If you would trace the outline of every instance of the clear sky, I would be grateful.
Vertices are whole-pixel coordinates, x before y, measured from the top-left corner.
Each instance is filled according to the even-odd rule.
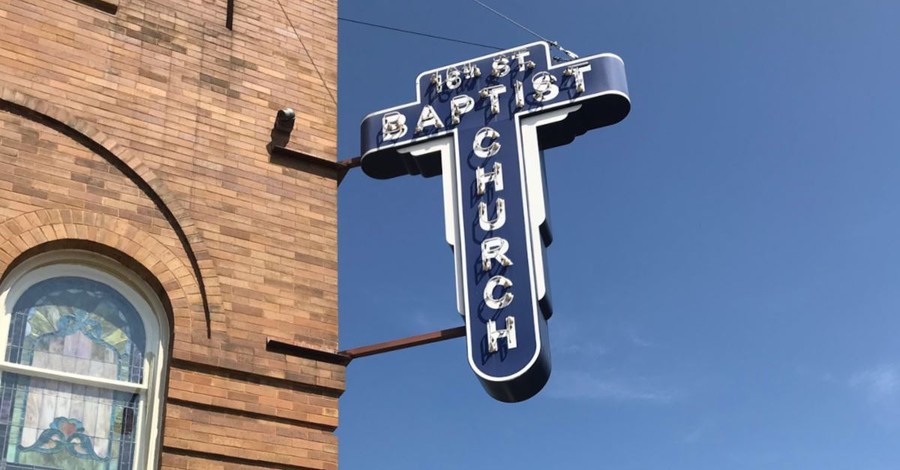
[[[526,402],[506,405],[488,397],[469,368],[463,339],[360,359],[348,366],[348,391],[342,396],[339,434],[341,469],[765,469],[900,469],[900,1],[767,1],[483,0],[528,27],[582,55],[613,51],[625,60],[633,109],[623,123],[591,132],[546,154],[555,241],[548,252],[555,313],[549,324],[554,371],[544,391]],[[461,325],[455,306],[453,259],[444,239],[441,178],[404,177],[382,181],[353,170],[341,185],[339,196],[341,345],[348,348]],[[422,38],[340,22],[339,153],[343,158],[359,155],[359,122],[365,114],[415,100],[415,77],[423,71],[491,53],[489,49]],[[343,17],[511,48],[537,39],[471,1],[341,0],[339,8]]]

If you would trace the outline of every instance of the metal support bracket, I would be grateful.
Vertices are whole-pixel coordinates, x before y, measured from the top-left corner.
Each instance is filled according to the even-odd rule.
[[[270,150],[270,155],[274,163],[311,172],[334,179],[340,184],[349,170],[360,166],[361,157],[355,157],[336,162],[280,146],[273,146]]]
[[[414,336],[341,351],[335,352],[329,352],[292,344],[269,338],[266,342],[266,351],[273,352],[329,363],[346,366],[354,359],[428,344],[466,336],[465,325],[454,328],[446,329]]]
[[[336,162],[287,148],[295,125],[296,114],[293,109],[286,107],[279,110],[276,115],[274,125],[270,134],[271,141],[265,146],[272,163],[336,180],[339,185],[350,169],[361,166],[361,157],[355,157]],[[229,13],[229,22],[232,17]]]

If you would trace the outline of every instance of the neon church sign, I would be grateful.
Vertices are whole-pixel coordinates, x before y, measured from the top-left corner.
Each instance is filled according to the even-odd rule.
[[[425,72],[417,78],[417,101],[367,115],[361,126],[361,167],[368,176],[383,179],[404,175],[442,176],[446,237],[454,252],[457,290],[457,306],[466,323],[468,362],[489,395],[503,402],[518,402],[532,397],[545,386],[551,371],[547,321],[552,314],[544,251],[551,242],[542,150],[567,144],[588,130],[618,123],[630,110],[623,60],[614,54],[601,54],[552,65],[548,44],[538,42]]]

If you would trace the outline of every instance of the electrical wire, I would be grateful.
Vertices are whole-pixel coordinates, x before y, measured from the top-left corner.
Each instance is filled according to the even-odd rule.
[[[293,24],[282,3],[281,0],[276,0],[282,11],[284,16],[294,33],[307,56],[310,63],[313,67],[334,104],[337,105],[337,101],[331,88],[320,70]]]
[[[378,24],[358,20],[342,17],[338,17],[338,20],[351,23],[397,32],[424,37],[452,42],[480,47],[497,50],[502,50],[502,48],[495,46],[472,42],[458,39],[435,35]]]
[[[551,44],[555,44],[555,41],[551,41],[528,28],[512,19],[506,15],[478,0],[472,0],[476,3],[488,10],[505,19],[511,23],[528,32],[543,41]]]
[[[350,23],[412,35],[479,47],[496,50],[504,50],[501,47],[442,36],[390,26],[363,21],[339,16],[338,20]],[[571,59],[579,58],[574,52],[562,48],[558,42],[550,40],[479,0],[473,0],[474,2],[511,23],[563,52]],[[276,0],[290,26],[320,79],[331,97],[332,101],[336,104],[334,94],[312,57],[301,37],[297,31],[280,0]],[[557,60],[564,60],[559,58],[553,57]]]
[[[514,20],[508,16],[493,8],[479,0],[472,0],[477,4],[497,15],[533,35],[543,41],[558,49],[569,57],[569,59],[577,59],[580,57],[573,52],[563,48],[558,41],[552,41],[542,36],[529,28]],[[553,58],[559,60],[559,58]]]

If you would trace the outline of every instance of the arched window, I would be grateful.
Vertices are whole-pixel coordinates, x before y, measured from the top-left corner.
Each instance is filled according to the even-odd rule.
[[[0,369],[0,468],[18,469],[115,470],[154,468],[157,462],[161,380],[168,340],[160,303],[140,279],[112,260],[80,251],[45,255],[31,259],[14,270],[0,287],[0,349],[3,353]]]

